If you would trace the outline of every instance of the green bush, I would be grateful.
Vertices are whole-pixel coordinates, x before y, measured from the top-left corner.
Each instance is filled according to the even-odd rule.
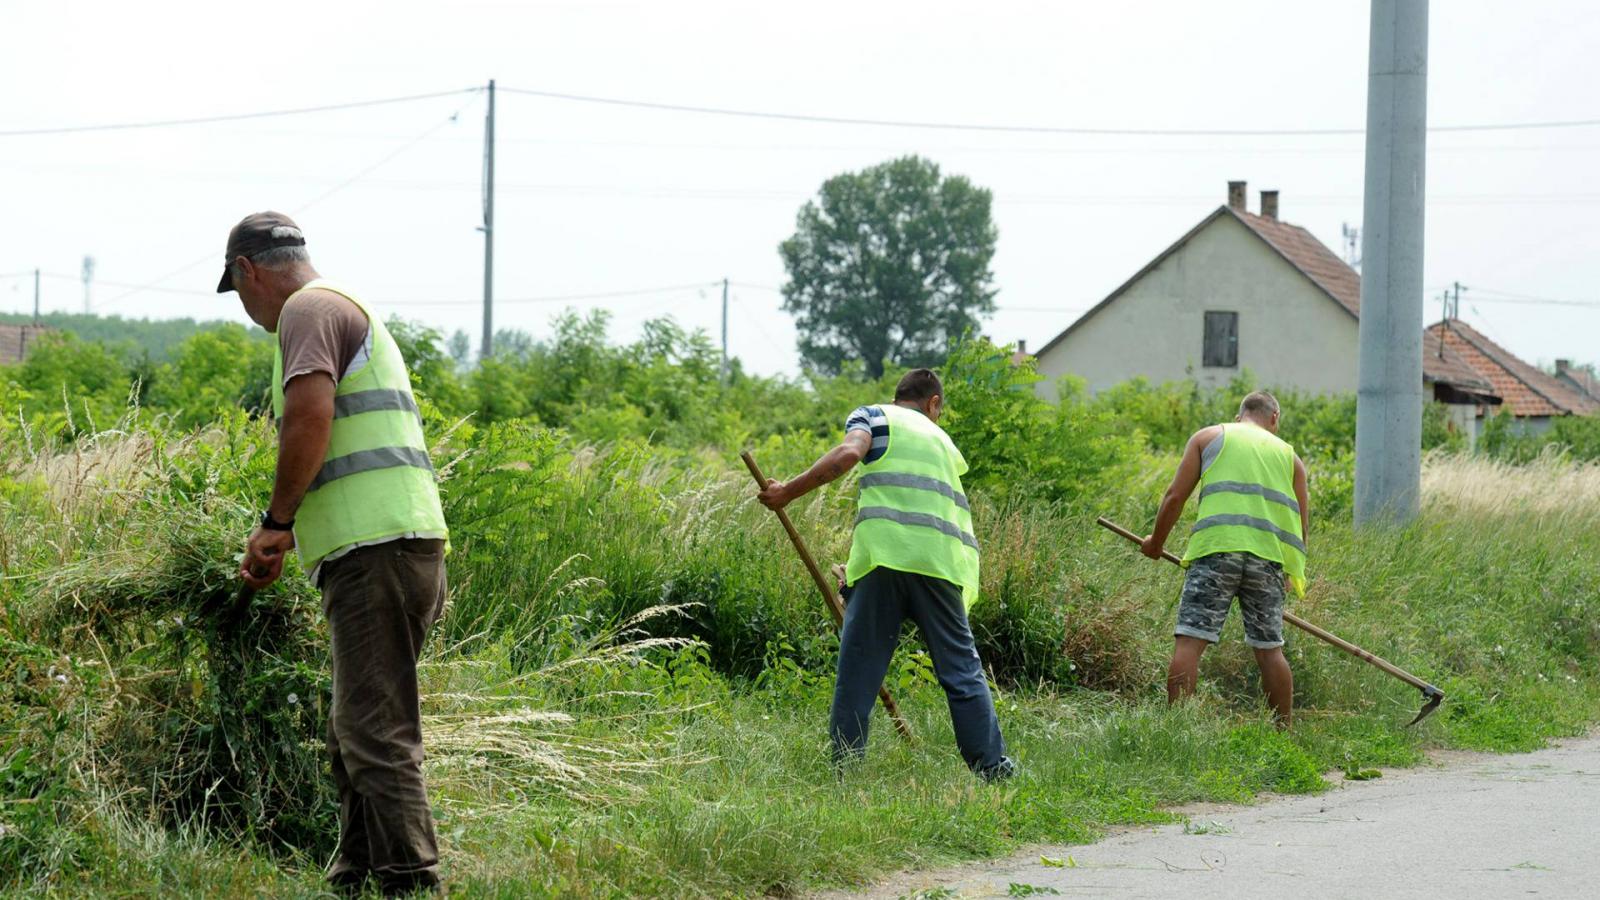
[[[198,332],[181,342],[173,353],[173,361],[161,367],[147,397],[149,405],[170,413],[179,427],[186,430],[209,425],[231,409],[238,407],[255,414],[270,414],[270,397],[273,366],[273,345],[256,338],[242,326],[231,325],[222,328]]]

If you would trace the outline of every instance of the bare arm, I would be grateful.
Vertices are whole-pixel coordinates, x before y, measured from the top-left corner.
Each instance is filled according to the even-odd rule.
[[[1306,543],[1309,539],[1309,510],[1308,477],[1305,465],[1297,456],[1295,460],[1293,487],[1300,510],[1302,543]]]
[[[1180,517],[1184,506],[1201,478],[1201,454],[1205,446],[1217,436],[1217,428],[1211,427],[1195,433],[1188,442],[1177,470],[1161,502],[1153,530],[1141,545],[1142,553],[1153,559],[1159,559],[1168,536]]]
[[[313,373],[293,378],[285,388],[283,420],[279,437],[279,451],[274,489],[267,509],[276,522],[292,522],[310,485],[320,470],[329,444],[337,385],[329,376]],[[269,585],[281,575],[285,554],[294,547],[292,532],[257,528],[250,536],[240,575],[251,588],[260,589]]]
[[[789,503],[820,487],[837,479],[863,460],[872,445],[870,432],[854,430],[847,433],[841,443],[823,455],[805,472],[788,482],[779,482],[769,478],[767,487],[758,494],[759,501],[773,510],[781,509]]]
[[[320,470],[329,444],[337,386],[333,380],[319,373],[309,373],[291,380],[285,389],[283,422],[281,427],[275,484],[269,510],[277,521],[291,521],[310,485]]]

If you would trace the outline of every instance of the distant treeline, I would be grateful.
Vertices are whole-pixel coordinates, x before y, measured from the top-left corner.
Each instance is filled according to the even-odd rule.
[[[153,320],[91,314],[54,312],[41,315],[39,323],[48,327],[71,333],[86,341],[104,343],[118,348],[126,354],[136,357],[145,356],[155,363],[167,362],[176,348],[194,334],[226,327],[231,323],[220,320],[197,321],[190,318]],[[0,313],[0,324],[17,325],[33,324],[35,320],[31,314]],[[251,327],[250,337],[265,342],[269,336],[259,329]]]

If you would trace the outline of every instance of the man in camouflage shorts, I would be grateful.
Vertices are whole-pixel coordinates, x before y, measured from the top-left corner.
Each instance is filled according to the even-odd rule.
[[[1196,559],[1189,566],[1182,591],[1175,634],[1197,638],[1212,644],[1217,642],[1235,596],[1239,601],[1247,643],[1252,649],[1265,650],[1283,646],[1284,585],[1282,565],[1244,552],[1223,552]]]
[[[1235,422],[1210,426],[1194,433],[1159,509],[1154,529],[1140,547],[1146,556],[1160,560],[1166,540],[1190,496],[1198,489],[1200,504],[1184,557],[1187,573],[1182,592],[1167,683],[1169,702],[1176,702],[1195,692],[1200,658],[1210,644],[1217,642],[1234,597],[1239,597],[1247,643],[1254,651],[1267,698],[1280,727],[1288,728],[1292,718],[1293,676],[1282,649],[1285,584],[1303,596],[1309,509],[1306,469],[1291,446],[1277,437],[1280,413],[1276,399],[1262,391],[1245,397]]]

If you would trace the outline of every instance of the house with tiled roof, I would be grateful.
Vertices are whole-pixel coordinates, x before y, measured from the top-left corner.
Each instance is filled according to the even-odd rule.
[[[1522,360],[1463,321],[1452,317],[1430,326],[1428,332],[1440,350],[1454,351],[1494,386],[1494,390],[1503,400],[1502,411],[1515,416],[1521,432],[1536,434],[1548,428],[1552,420],[1561,416],[1600,414],[1600,401],[1587,395],[1580,389]]]
[[[1321,394],[1354,393],[1358,386],[1358,320],[1361,298],[1361,276],[1305,228],[1279,219],[1279,192],[1261,190],[1259,212],[1246,209],[1246,182],[1228,182],[1228,200],[1036,352],[1041,394],[1053,400],[1058,375],[1083,377],[1092,393],[1140,376],[1154,383],[1191,379],[1206,387],[1223,386],[1247,369],[1263,384]],[[1451,347],[1424,335],[1424,394],[1451,407],[1452,420],[1469,433],[1479,406],[1498,403],[1493,386]]]
[[[1600,403],[1600,380],[1593,365],[1576,366],[1569,359],[1557,359],[1555,366],[1555,378],[1592,400]]]
[[[14,325],[0,324],[0,365],[12,365],[22,362],[26,357],[30,347],[45,333],[52,330],[43,326],[33,325]]]

